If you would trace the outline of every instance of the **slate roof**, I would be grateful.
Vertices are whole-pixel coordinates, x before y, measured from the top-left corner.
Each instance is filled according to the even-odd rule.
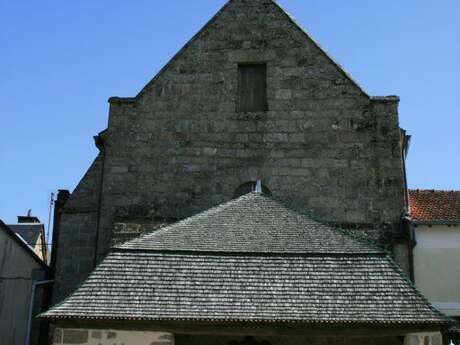
[[[382,249],[365,242],[356,240],[336,228],[320,223],[305,215],[297,212],[286,206],[281,202],[257,193],[250,193],[232,201],[216,207],[202,213],[115,247],[121,249],[154,250],[233,252],[286,253],[382,253]]]
[[[413,220],[417,222],[434,223],[460,223],[460,191],[421,190],[410,190],[409,193],[410,214]]]
[[[11,229],[9,225],[6,225],[0,218],[0,231],[3,231],[18,245],[37,263],[43,268],[45,272],[48,272],[48,267],[45,263],[34,251],[25,241],[25,240],[18,237],[16,233]]]
[[[242,321],[291,321],[319,323],[415,323],[419,324],[445,322],[444,318],[427,303],[424,299],[398,272],[394,264],[384,256],[274,256],[222,255],[140,252],[115,252],[109,255],[76,293],[45,315],[50,318],[126,319],[159,320]]]
[[[25,240],[27,244],[33,248],[36,246],[38,240],[40,235],[43,230],[43,224],[39,223],[21,223],[17,224],[12,224],[6,225],[23,239]]]
[[[348,236],[341,231],[318,223],[307,216],[296,212],[266,196],[251,193],[233,201],[147,235],[115,247],[77,291],[42,316],[51,319],[139,320],[214,321],[338,323],[426,324],[445,324],[449,321],[426,300],[410,283],[386,253],[379,249]],[[327,252],[327,246],[331,246],[332,252]]]

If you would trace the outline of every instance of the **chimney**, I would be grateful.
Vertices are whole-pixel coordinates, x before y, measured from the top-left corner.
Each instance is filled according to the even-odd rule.
[[[60,230],[60,225],[61,213],[64,206],[70,196],[70,192],[67,190],[58,190],[57,199],[55,200],[54,207],[53,231],[52,238],[52,244],[50,266],[50,270],[53,277],[55,273],[56,261],[58,249],[59,234]]]
[[[19,216],[17,217],[18,221],[18,223],[41,223],[39,219],[37,217],[33,216],[32,215],[32,209],[29,209],[26,216]]]

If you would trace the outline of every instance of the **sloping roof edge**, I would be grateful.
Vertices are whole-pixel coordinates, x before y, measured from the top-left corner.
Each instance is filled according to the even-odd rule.
[[[426,322],[416,321],[411,322],[407,321],[394,322],[380,321],[371,320],[358,322],[351,320],[348,321],[344,320],[291,320],[257,320],[240,318],[236,319],[227,318],[229,319],[197,318],[155,318],[133,317],[120,317],[112,316],[114,317],[72,316],[60,316],[46,315],[46,312],[38,315],[39,318],[51,320],[95,320],[118,321],[164,321],[197,322],[228,323],[237,323],[244,322],[257,324],[264,323],[280,323],[313,324],[334,324],[339,325],[344,324],[351,325],[349,324],[360,325],[425,325],[429,324],[444,325],[449,324],[449,321],[424,321]]]
[[[172,63],[176,61],[191,44],[211,25],[215,22],[220,15],[222,13],[228,8],[231,3],[238,0],[229,0],[211,19],[206,22],[202,28],[194,35],[185,44],[159,71],[141,90],[135,97],[110,97],[108,101],[110,103],[133,103],[143,95],[146,91],[168,68]],[[319,44],[301,25],[297,23],[291,15],[274,0],[269,0],[295,27],[303,33],[307,39],[311,41],[318,49],[331,63],[337,67],[339,71],[359,89],[363,95],[370,99],[392,101],[399,101],[398,96],[376,97],[371,98],[369,95],[349,73],[326,52]]]
[[[223,12],[227,9],[234,0],[229,0],[211,19],[207,21],[201,29],[187,41],[183,47],[175,54],[173,56],[160,70],[141,90],[134,98],[127,98],[128,101],[130,99],[135,100],[141,97],[149,87],[152,84],[168,69],[170,65],[178,59],[185,51],[211,24],[215,22],[222,12]],[[119,100],[121,98],[114,98]],[[110,98],[109,101],[110,102],[112,98]]]
[[[2,230],[11,238],[34,260],[48,273],[49,273],[49,268],[34,252],[28,245],[25,241],[18,237],[14,231],[12,230],[0,219],[0,229]]]
[[[156,317],[149,316],[119,315],[82,315],[76,314],[72,315],[71,313],[58,315],[48,312],[64,304],[73,297],[73,293],[59,303],[55,305],[49,310],[39,315],[40,318],[57,321],[62,320],[124,321],[144,321],[149,322],[164,321],[225,323],[244,322],[257,324],[264,323],[276,323],[315,324],[332,324],[339,325],[343,324],[354,325],[430,325],[445,328],[455,324],[455,321],[441,312],[433,306],[404,273],[390,255],[376,255],[381,257],[389,263],[389,267],[393,268],[407,284],[409,289],[423,301],[429,309],[440,318],[436,320],[367,320],[326,319],[265,319],[243,318],[236,318],[232,317],[224,318],[219,317],[215,318],[209,317],[164,317],[160,316]],[[80,286],[85,285],[83,282]],[[361,255],[364,257],[368,255]]]
[[[404,279],[413,290],[429,307],[432,311],[438,314],[441,318],[445,319],[445,323],[451,324],[455,323],[455,320],[446,315],[436,308],[417,287],[412,281],[409,277],[401,268],[394,259],[392,255],[386,255],[386,258],[390,263],[398,274],[400,275],[402,279]]]
[[[344,69],[338,62],[336,62],[334,58],[326,52],[316,40],[305,30],[303,26],[298,23],[297,22],[292,15],[291,15],[274,0],[270,0],[288,19],[293,25],[305,35],[307,39],[311,41],[327,59],[339,69],[339,71],[343,73],[345,77],[351,81],[366,97],[371,98],[369,95],[359,84],[351,75],[351,74]]]

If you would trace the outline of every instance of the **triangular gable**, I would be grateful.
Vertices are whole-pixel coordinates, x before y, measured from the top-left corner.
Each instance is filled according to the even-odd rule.
[[[367,93],[349,73],[325,51],[317,41],[298,23],[296,21],[293,17],[274,0],[269,0],[281,11],[294,26],[304,34],[306,38],[314,44],[318,49],[330,62],[336,66],[341,73],[349,80],[365,95],[368,97],[370,96]]]
[[[243,1],[247,3],[256,3],[260,6],[271,6],[273,10],[281,14],[285,19],[291,23],[294,30],[299,30],[305,38],[306,42],[310,42],[318,51],[319,53],[324,55],[331,64],[335,66],[340,73],[347,79],[365,96],[369,98],[369,96],[357,82],[333,59],[329,56],[311,36],[298,24],[294,20],[284,9],[273,0],[230,0],[180,49],[169,61],[155,76],[152,80],[147,83],[134,99],[138,99],[144,95],[148,89],[150,89],[160,77],[164,73],[168,70],[171,65],[178,60],[187,50],[194,43],[214,24],[219,21],[219,20],[232,4]],[[110,99],[113,100],[121,100],[117,96]],[[126,99],[133,100],[132,98],[128,98]]]

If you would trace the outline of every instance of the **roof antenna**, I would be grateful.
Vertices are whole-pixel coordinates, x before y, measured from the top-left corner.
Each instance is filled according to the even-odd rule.
[[[257,180],[256,184],[255,193],[263,194],[262,193],[262,186],[260,178],[259,180]]]

